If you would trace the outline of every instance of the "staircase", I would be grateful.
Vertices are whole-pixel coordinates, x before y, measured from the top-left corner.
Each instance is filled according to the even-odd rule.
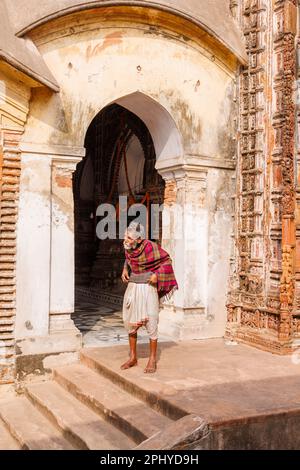
[[[178,410],[168,407],[166,403],[160,403],[143,390],[128,381],[126,377],[106,368],[93,352],[93,349],[82,350],[80,362],[54,369],[52,380],[26,385],[23,396],[0,400],[0,449],[59,450],[83,449],[104,450],[120,450],[133,449],[146,440],[168,426],[182,416]]]

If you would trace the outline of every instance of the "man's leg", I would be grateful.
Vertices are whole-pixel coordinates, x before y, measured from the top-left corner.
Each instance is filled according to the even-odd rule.
[[[137,329],[128,334],[129,340],[130,352],[130,356],[128,361],[121,365],[121,369],[127,369],[136,365],[137,365],[137,356],[136,352],[137,340]]]
[[[157,346],[158,338],[157,340],[158,328],[158,317],[150,317],[147,323],[146,328],[149,335],[150,348],[150,352],[148,364],[144,370],[145,373],[152,373],[156,372],[157,364],[156,366],[157,358]]]
[[[148,363],[145,369],[144,370],[145,373],[152,373],[156,372],[157,365],[156,365],[157,345],[158,340],[156,338],[155,340],[151,339],[150,340],[150,354]]]

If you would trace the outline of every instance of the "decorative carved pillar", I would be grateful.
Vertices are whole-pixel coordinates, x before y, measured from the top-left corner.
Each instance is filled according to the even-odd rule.
[[[74,215],[72,181],[72,174],[76,168],[76,164],[82,159],[77,157],[70,157],[56,156],[52,158],[51,177],[51,262],[50,285],[50,312],[49,327],[50,333],[76,329],[70,314],[74,312],[74,274],[75,270],[74,261]]]
[[[300,29],[298,25],[296,45],[296,60],[297,66],[296,75],[297,79],[296,86],[296,133],[295,137],[296,143],[296,164],[295,168],[296,172],[295,178],[296,182],[295,194],[296,198],[296,215],[295,219],[296,239],[296,246],[295,250],[296,254],[295,273],[295,291],[292,327],[292,332],[296,341],[300,342]],[[299,17],[300,5],[298,0],[298,15]]]
[[[160,332],[170,335],[176,339],[195,339],[205,337],[205,330],[208,322],[206,317],[207,307],[208,225],[208,211],[205,205],[206,199],[206,184],[207,172],[205,168],[189,165],[184,165],[171,169],[159,171],[166,182],[163,217],[162,244],[172,257],[173,265],[179,288],[171,301],[163,303],[160,315]]]
[[[281,95],[282,131],[281,149],[282,197],[281,201],[282,215],[282,273],[280,281],[280,312],[279,341],[286,342],[292,339],[292,326],[295,289],[295,276],[296,254],[295,250],[296,242],[295,214],[296,202],[294,169],[295,135],[296,124],[295,117],[294,89],[296,81],[296,59],[295,40],[297,29],[297,13],[295,0],[277,0],[275,4],[274,15],[278,25],[275,38],[275,54],[282,54],[282,69],[277,78],[277,87]]]
[[[274,0],[273,2],[240,0],[239,20],[245,35],[249,59],[249,66],[241,71],[240,80],[240,125],[238,185],[236,211],[238,230],[236,242],[239,251],[236,263],[236,269],[240,282],[231,289],[228,300],[228,313],[227,336],[282,355],[291,352],[297,333],[299,338],[299,324],[295,288],[300,292],[297,282],[296,246],[295,161],[295,136],[296,128],[295,115],[296,54],[295,43],[297,24],[296,0]]]

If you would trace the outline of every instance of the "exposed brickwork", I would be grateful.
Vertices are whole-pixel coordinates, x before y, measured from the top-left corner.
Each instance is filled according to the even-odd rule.
[[[72,187],[72,179],[69,177],[64,175],[64,176],[57,175],[56,178],[56,182],[59,187],[64,188],[68,188]]]
[[[166,181],[165,191],[164,200],[164,205],[168,206],[169,205],[176,202],[176,197],[177,193],[176,182],[174,181]]]
[[[19,185],[21,168],[20,153],[18,148],[21,132],[10,130],[3,130],[1,139],[2,143],[0,150],[0,173],[1,177],[0,184],[0,383],[8,383],[13,381],[14,377],[15,361],[14,352],[14,328],[16,293],[15,265],[16,261],[16,226],[18,207]]]

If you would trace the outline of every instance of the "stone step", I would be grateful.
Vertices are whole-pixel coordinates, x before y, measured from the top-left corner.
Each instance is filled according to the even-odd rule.
[[[108,348],[104,352],[104,348],[85,348],[80,351],[80,359],[81,363],[105,377],[138,399],[145,402],[149,406],[172,420],[176,420],[184,417],[187,413],[184,409],[175,405],[163,397],[163,394],[157,393],[155,385],[158,383],[154,381],[154,386],[150,387],[149,376],[147,386],[141,385],[140,377],[136,379],[134,368],[129,371],[124,371],[120,370],[121,358],[116,350],[113,357],[106,357],[112,353],[108,351]],[[124,357],[126,357],[127,352],[124,348]],[[141,374],[145,376],[144,381],[147,381],[147,375]],[[118,349],[123,351],[123,347],[119,346]],[[132,372],[131,374],[127,372]]]
[[[72,450],[76,449],[68,440],[64,438],[60,432],[40,413],[26,397],[16,397],[9,400],[1,400],[0,405],[0,417],[5,424],[11,435],[19,442],[21,449],[36,450]]]
[[[133,448],[135,446],[134,442],[121,432],[71,395],[57,383],[53,381],[49,382],[31,384],[26,387],[26,393],[32,402],[51,422],[57,426],[66,437],[80,449],[103,450],[125,450]]]
[[[142,442],[163,429],[172,422],[166,417],[149,407],[143,402],[132,396],[115,385],[109,380],[81,364],[74,364],[54,369],[54,378],[60,385],[64,387],[78,399],[87,405],[133,439],[138,444]]]
[[[4,423],[0,420],[0,451],[3,450],[20,450],[20,446],[18,443],[12,436],[6,427]]]

